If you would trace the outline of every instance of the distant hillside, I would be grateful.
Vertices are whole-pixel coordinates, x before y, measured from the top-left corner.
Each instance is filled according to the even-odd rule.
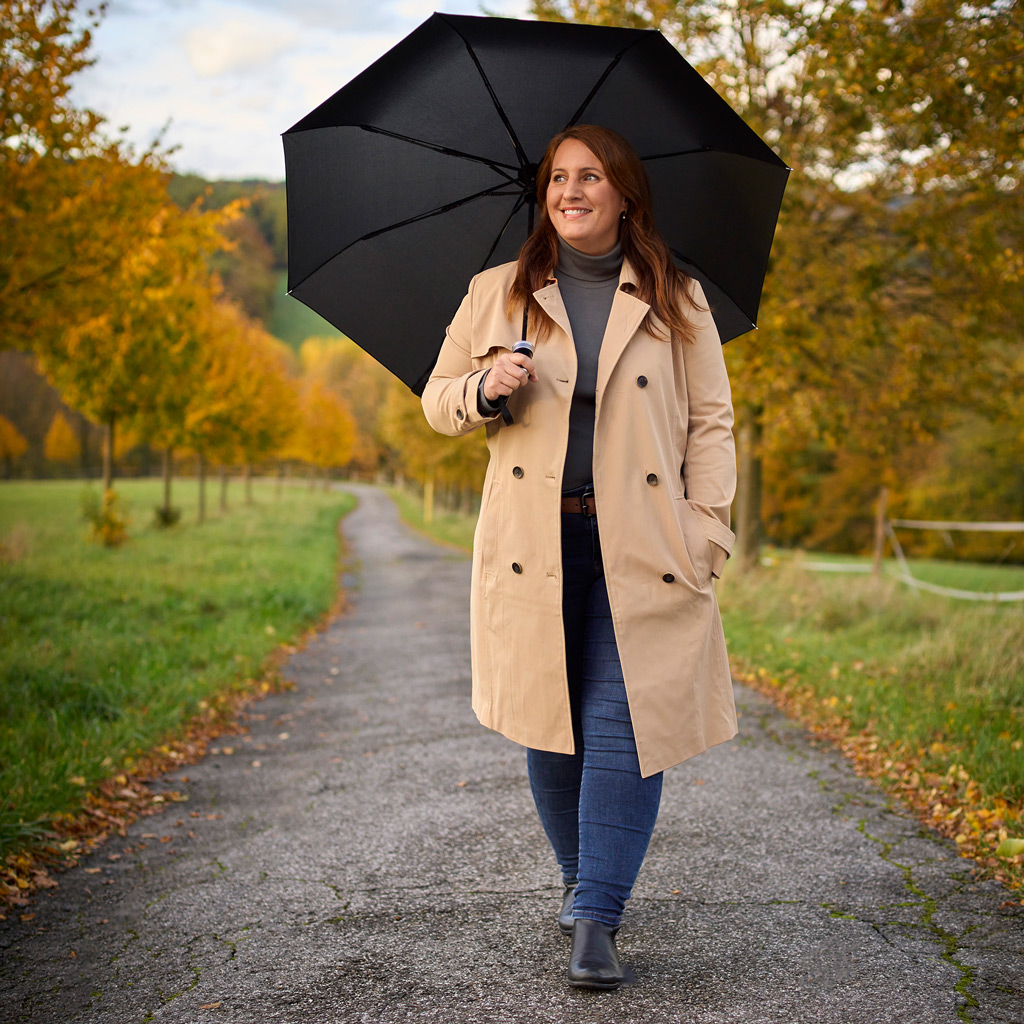
[[[200,196],[208,209],[218,209],[238,198],[250,199],[250,204],[243,218],[229,227],[226,233],[235,244],[230,252],[216,253],[210,262],[221,276],[227,294],[241,305],[249,315],[269,325],[274,314],[279,272],[285,268],[287,257],[286,203],[284,183],[254,180],[238,181],[208,181],[196,175],[175,175],[167,188],[171,197],[179,206],[189,206]]]
[[[333,326],[298,300],[287,295],[287,272],[281,269],[277,274],[277,286],[271,315],[267,326],[270,333],[286,343],[297,351],[305,340],[311,337],[325,338],[343,336]]]

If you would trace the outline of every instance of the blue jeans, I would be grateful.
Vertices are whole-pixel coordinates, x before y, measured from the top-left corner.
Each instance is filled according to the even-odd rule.
[[[597,517],[562,513],[563,611],[568,677],[576,752],[573,756],[528,748],[527,760],[530,783],[538,813],[567,884],[578,882],[573,907],[573,918],[587,918],[617,927],[643,860],[658,813],[662,786],[662,773],[642,779],[614,633],[602,565]]]

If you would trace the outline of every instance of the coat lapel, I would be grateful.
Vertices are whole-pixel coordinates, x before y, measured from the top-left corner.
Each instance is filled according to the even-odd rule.
[[[563,329],[568,337],[572,340],[572,331],[562,298],[555,280],[551,279],[545,287],[534,292],[534,297],[545,311],[559,327]]]
[[[626,346],[637,330],[651,307],[631,293],[636,284],[636,275],[628,261],[624,260],[617,289],[603,339],[599,357],[597,384],[598,394],[602,393],[615,366]]]

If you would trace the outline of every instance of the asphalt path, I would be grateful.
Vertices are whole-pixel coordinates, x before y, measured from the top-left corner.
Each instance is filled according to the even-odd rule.
[[[403,528],[388,497],[372,488],[354,487],[360,503],[342,525],[352,554],[345,578],[349,609],[286,665],[296,688],[251,706],[245,736],[226,738],[202,761],[162,783],[189,796],[158,817],[143,818],[62,877],[59,889],[39,896],[32,922],[0,921],[0,1024],[367,1022],[671,1024],[957,1024],[1020,1024],[1024,1019],[1024,911],[995,883],[974,883],[952,845],[927,831],[761,697],[738,685],[741,736],[667,773],[660,820],[618,940],[637,981],[611,994],[570,989],[564,980],[569,946],[555,924],[561,893],[557,871],[532,807],[522,749],[477,725],[469,706],[468,560]]]

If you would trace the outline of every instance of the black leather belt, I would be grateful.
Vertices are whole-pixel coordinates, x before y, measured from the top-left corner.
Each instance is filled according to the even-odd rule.
[[[594,492],[588,492],[580,496],[561,497],[561,513],[571,513],[582,514],[586,516],[596,516],[596,500]]]

